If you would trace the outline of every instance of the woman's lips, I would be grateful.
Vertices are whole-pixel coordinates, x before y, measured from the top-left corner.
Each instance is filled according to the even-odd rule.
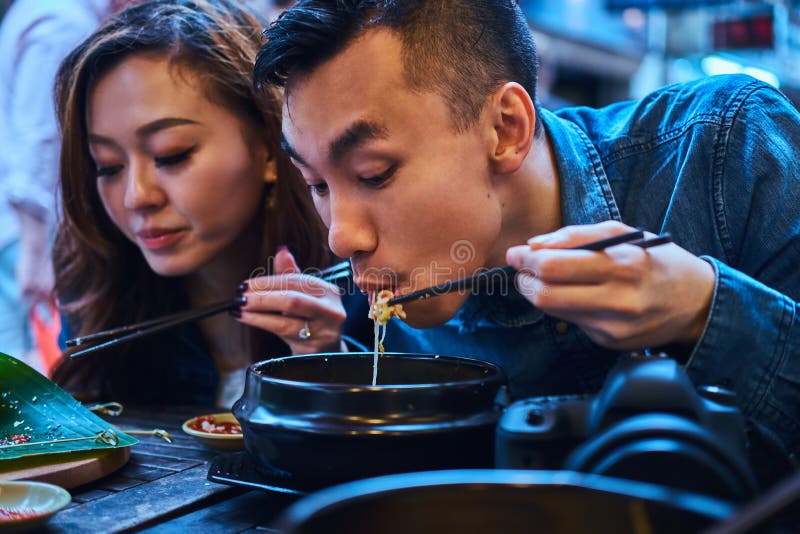
[[[150,229],[137,232],[136,234],[139,241],[144,247],[150,250],[160,250],[171,246],[183,237],[186,231],[185,229]]]

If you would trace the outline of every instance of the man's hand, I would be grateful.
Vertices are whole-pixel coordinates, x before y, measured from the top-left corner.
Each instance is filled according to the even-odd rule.
[[[566,227],[555,232],[534,237],[526,245],[513,247],[507,251],[507,262],[518,270],[517,287],[530,302],[548,314],[576,324],[595,342],[605,347],[618,350],[632,350],[671,344],[694,345],[702,334],[709,311],[715,283],[715,272],[710,264],[676,245],[668,244],[646,249],[628,244],[618,245],[598,252],[566,249],[635,230],[615,220],[598,224]]]

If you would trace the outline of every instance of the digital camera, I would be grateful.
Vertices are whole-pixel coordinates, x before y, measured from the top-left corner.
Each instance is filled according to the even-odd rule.
[[[495,447],[495,465],[499,468],[530,469],[565,469],[654,483],[738,502],[747,500],[757,493],[757,485],[748,461],[744,418],[736,406],[733,392],[715,386],[695,387],[681,366],[667,356],[644,356],[633,354],[625,357],[611,370],[602,389],[596,395],[540,397],[518,401],[508,407],[498,423]]]

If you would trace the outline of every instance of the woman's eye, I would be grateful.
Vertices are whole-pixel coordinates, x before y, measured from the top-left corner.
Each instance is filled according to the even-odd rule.
[[[382,173],[374,176],[368,177],[360,177],[359,180],[364,183],[371,186],[379,186],[385,183],[389,179],[393,176],[397,169],[397,165],[393,165]]]
[[[308,187],[309,191],[314,195],[319,196],[324,196],[328,193],[329,189],[328,188],[328,184],[324,182],[322,182],[315,184],[309,184]]]
[[[197,146],[193,146],[189,148],[178,153],[154,158],[157,167],[170,166],[179,164],[187,160],[190,156],[195,150]]]
[[[95,173],[98,178],[103,177],[109,177],[114,175],[118,173],[122,169],[122,165],[111,165],[107,166],[98,166]]]

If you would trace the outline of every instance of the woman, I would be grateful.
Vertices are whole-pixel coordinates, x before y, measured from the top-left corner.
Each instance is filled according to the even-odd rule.
[[[72,360],[65,358],[53,373],[54,380],[80,396],[132,402],[178,402],[229,405],[239,394],[248,363],[281,354],[339,350],[344,313],[336,287],[299,273],[301,268],[329,264],[324,234],[302,181],[280,149],[279,101],[274,94],[255,94],[250,81],[252,63],[260,44],[261,23],[249,13],[228,0],[157,0],[128,8],[92,35],[65,59],[57,76],[56,99],[62,135],[61,190],[63,216],[54,247],[56,294],[73,337],[233,297],[238,284],[243,306],[233,316],[217,316],[164,335]],[[239,282],[272,271],[282,275],[256,278],[257,284]],[[281,290],[253,291],[253,285]],[[313,336],[297,336],[306,326]]]

